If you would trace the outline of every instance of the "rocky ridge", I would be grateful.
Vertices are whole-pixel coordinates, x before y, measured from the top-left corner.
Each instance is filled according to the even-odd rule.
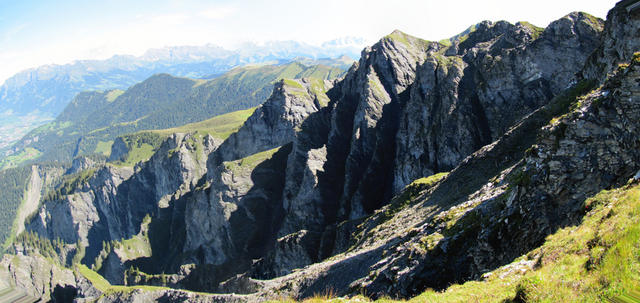
[[[363,52],[362,58],[339,82],[315,84],[306,80],[278,82],[271,97],[249,119],[241,129],[224,142],[190,144],[190,135],[175,135],[149,161],[132,168],[104,166],[81,189],[96,198],[84,199],[84,205],[109,205],[109,209],[66,215],[45,204],[30,229],[52,238],[69,234],[68,243],[87,243],[87,264],[103,250],[99,241],[137,238],[147,233],[152,251],[166,251],[148,261],[166,263],[163,269],[177,288],[246,294],[239,301],[286,295],[299,299],[332,289],[339,295],[363,293],[374,297],[384,295],[407,297],[417,294],[427,287],[441,289],[454,282],[475,279],[538,246],[546,235],[581,218],[583,199],[599,190],[624,182],[637,171],[635,132],[637,64],[633,63],[596,89],[586,78],[590,62],[580,78],[575,75],[601,40],[606,41],[616,24],[608,22],[601,39],[602,21],[582,13],[571,13],[542,30],[526,23],[484,22],[449,46],[416,38],[396,31]],[[64,231],[46,220],[52,213],[68,222],[103,212],[119,221],[93,220],[90,230],[104,229],[91,243],[90,231]],[[126,259],[120,248],[109,253],[101,271],[114,282],[132,264],[145,265],[135,258]],[[154,223],[161,225],[170,247],[154,242]],[[67,195],[55,205],[72,205],[82,192]],[[146,300],[170,295],[170,291],[138,294]],[[141,227],[147,213],[151,221],[147,231]],[[110,188],[113,195],[98,195]],[[116,298],[134,300],[134,295]],[[451,170],[451,174],[433,174]],[[100,299],[117,299],[112,295]]]

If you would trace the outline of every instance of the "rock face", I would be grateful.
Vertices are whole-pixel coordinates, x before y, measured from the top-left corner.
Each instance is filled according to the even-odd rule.
[[[353,292],[360,288],[370,294],[407,296],[414,295],[425,287],[447,287],[442,281],[456,281],[481,278],[482,273],[511,261],[539,245],[549,233],[568,225],[577,224],[585,212],[585,199],[601,190],[624,184],[640,169],[637,136],[640,114],[640,89],[637,84],[640,78],[640,64],[634,63],[625,70],[621,70],[600,89],[589,93],[578,100],[581,105],[577,109],[538,131],[538,138],[520,162],[507,161],[500,165],[504,170],[495,175],[497,182],[490,182],[477,187],[468,183],[469,188],[478,188],[466,198],[457,199],[450,192],[459,186],[454,183],[470,168],[478,169],[479,164],[495,160],[496,156],[505,155],[503,148],[515,147],[508,142],[515,139],[520,131],[516,129],[495,143],[473,155],[456,168],[447,179],[431,193],[426,192],[412,212],[424,213],[427,219],[417,224],[403,236],[399,237],[395,250],[383,259],[379,252],[368,258],[385,261],[370,265],[370,271],[349,285]],[[429,208],[444,208],[436,215],[429,216]],[[442,224],[448,216],[456,219],[452,225]],[[363,266],[347,260],[346,268]],[[374,232],[367,237],[381,237]],[[392,240],[383,245],[388,249]],[[330,276],[327,280],[334,281]]]
[[[5,255],[0,262],[0,276],[4,281],[8,281],[19,290],[24,291],[30,296],[35,298],[39,298],[47,301],[59,298],[73,298],[78,295],[88,298],[93,297],[98,297],[100,293],[94,288],[82,276],[77,276],[72,270],[63,268],[50,262],[41,256],[26,256],[22,255],[12,256]]]
[[[284,176],[282,168],[285,164],[291,146],[285,146],[233,161],[225,162],[210,173],[213,177],[206,193],[198,193],[187,203],[185,213],[185,244],[183,248],[183,254],[190,256],[185,262],[213,266],[233,266],[234,268],[219,274],[211,274],[205,279],[218,283],[228,279],[232,274],[236,274],[248,269],[252,259],[256,259],[263,255],[275,237],[278,219],[282,217],[282,207],[280,201]]]
[[[238,131],[230,136],[221,146],[216,155],[219,161],[227,161],[240,159],[266,150],[281,146],[292,141],[295,135],[296,130],[309,115],[326,106],[329,100],[325,93],[332,87],[332,82],[327,80],[309,79],[302,79],[298,80],[282,80],[276,83],[271,97],[261,106],[255,112]]]
[[[503,22],[494,23],[487,22],[479,23],[466,40],[457,44],[457,54],[431,55],[418,70],[415,83],[412,88],[410,97],[402,113],[397,136],[393,189],[395,193],[417,178],[452,169],[464,158],[481,147],[495,140],[517,121],[534,110],[547,103],[551,98],[567,88],[575,79],[574,74],[580,70],[589,54],[597,47],[598,34],[602,29],[601,21],[582,13],[572,13],[550,24],[544,31],[526,23],[510,24]]]
[[[326,106],[328,101],[325,91],[332,86],[330,82],[303,79],[282,81],[277,85],[273,95],[228,142],[235,142],[233,147],[209,136],[194,134],[175,134],[168,138],[149,160],[132,168],[104,164],[88,170],[71,170],[59,190],[47,197],[37,216],[29,222],[27,229],[51,239],[58,239],[84,249],[83,263],[98,266],[97,270],[111,283],[123,284],[126,270],[134,266],[153,274],[181,272],[172,278],[176,285],[189,285],[201,289],[208,289],[236,274],[248,270],[252,260],[264,256],[276,238],[279,218],[283,217],[281,200],[286,164],[296,130],[308,115]],[[265,134],[263,126],[273,131],[273,136],[264,140],[256,140]],[[220,274],[209,275],[211,267]],[[194,265],[203,265],[194,270]]]
[[[476,279],[488,270],[502,266],[539,245],[548,234],[581,218],[585,196],[624,182],[638,172],[640,160],[637,138],[640,116],[638,81],[640,59],[625,53],[618,60],[633,58],[631,65],[624,65],[604,83],[597,70],[610,65],[606,49],[626,46],[631,51],[635,42],[612,42],[634,40],[629,26],[637,21],[635,13],[625,15],[620,3],[609,15],[602,38],[603,21],[583,13],[572,13],[541,29],[527,23],[481,22],[475,29],[451,39],[451,45],[425,41],[396,31],[364,50],[360,61],[339,81],[286,80],[276,83],[272,96],[225,142],[192,134],[176,134],[167,140],[149,161],[129,168],[106,164],[78,180],[70,179],[71,189],[46,202],[26,229],[87,248],[83,263],[91,265],[96,257],[104,256],[101,271],[110,281],[122,283],[126,270],[133,266],[153,275],[152,284],[166,273],[172,286],[193,290],[244,293],[242,297],[190,298],[194,300],[255,300],[286,295],[301,299],[331,289],[339,295],[360,293],[406,297],[419,293],[427,287],[441,289],[454,282]],[[100,300],[184,300],[188,294],[174,291],[137,292],[110,294]],[[140,243],[149,251],[134,253],[125,244]],[[101,241],[115,241],[117,248],[107,252]]]
[[[124,160],[125,156],[129,153],[129,150],[127,146],[122,137],[119,137],[115,139],[113,144],[111,148],[111,152],[110,155],[108,159],[109,162],[120,161]]]
[[[351,235],[348,251],[289,275],[273,280],[274,284],[261,290],[260,295],[267,296],[285,293],[303,298],[330,289],[339,289],[337,295],[365,293],[371,296],[392,296],[407,297],[418,294],[427,287],[445,289],[451,282],[478,279],[486,272],[508,263],[539,245],[545,237],[559,228],[578,223],[585,212],[585,199],[604,189],[622,185],[635,176],[640,167],[637,136],[640,118],[640,54],[636,54],[629,65],[623,65],[600,87],[591,91],[580,84],[557,97],[548,105],[527,116],[497,140],[464,159],[445,179],[431,185],[412,184],[404,189],[393,202],[359,224]],[[574,110],[550,120],[562,112],[557,109],[566,105],[572,102]]]
[[[82,156],[73,160],[71,168],[67,170],[66,174],[74,174],[82,171],[91,169],[97,166],[99,164],[93,160],[87,157]]]
[[[200,137],[187,134],[175,134],[164,142],[159,152],[143,165],[132,168],[107,165],[94,170],[86,171],[67,177],[64,187],[69,187],[72,191],[52,195],[46,199],[38,214],[29,224],[27,229],[52,239],[60,239],[68,244],[79,243],[79,247],[85,247],[84,263],[91,264],[103,248],[104,241],[129,239],[139,234],[145,216],[158,214],[161,209],[167,208],[172,200],[177,199],[194,188],[199,180],[206,172],[206,157],[220,144],[210,136]]]
[[[590,57],[581,74],[584,79],[596,79],[602,81],[613,72],[617,69],[618,64],[628,62],[632,57],[634,53],[640,49],[640,41],[638,38],[638,30],[640,27],[640,20],[639,16],[640,12],[637,8],[631,10],[632,6],[630,6],[636,2],[632,0],[619,1],[614,8],[609,11],[603,33],[600,45]]]
[[[468,155],[495,140],[521,118],[547,103],[553,97],[571,84],[587,57],[596,47],[602,24],[600,20],[582,13],[573,13],[553,23],[545,30],[523,23],[515,24],[482,22],[466,38],[461,37],[450,47],[418,39],[396,31],[364,51],[360,62],[327,94],[331,100],[328,109],[313,116],[314,127],[298,132],[289,164],[284,197],[285,217],[280,236],[305,230],[323,235],[322,245],[311,259],[322,259],[334,253],[335,224],[347,220],[355,220],[372,213],[413,180],[438,172],[451,170]]]
[[[325,93],[333,85],[327,81],[301,79],[297,80],[284,80],[276,84],[272,95],[245,123],[237,133],[231,135],[211,156],[208,163],[207,184],[205,190],[193,194],[185,209],[185,238],[183,255],[189,256],[183,263],[201,264],[208,265],[200,268],[218,268],[213,275],[210,270],[195,270],[186,282],[197,287],[211,290],[211,286],[221,282],[236,274],[249,270],[253,260],[263,257],[273,246],[284,214],[282,200],[285,177],[296,132],[311,115],[326,107],[329,99]],[[285,271],[295,268],[295,264],[282,264]]]

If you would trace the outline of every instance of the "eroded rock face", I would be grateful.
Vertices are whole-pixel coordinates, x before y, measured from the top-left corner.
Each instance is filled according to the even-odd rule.
[[[420,67],[409,99],[403,111],[396,139],[396,151],[393,188],[395,193],[417,178],[452,169],[465,157],[504,134],[515,122],[534,110],[544,105],[553,97],[575,82],[575,73],[579,71],[590,53],[596,48],[602,25],[600,20],[582,13],[572,13],[552,23],[543,31],[527,23],[509,24],[505,22],[492,23],[488,22],[480,23],[467,39],[459,44],[456,55],[432,55]]]
[[[341,220],[363,215],[375,208],[387,191],[389,180],[380,180],[390,177],[385,171],[391,163],[384,160],[390,159],[392,150],[387,148],[392,142],[400,96],[414,80],[416,67],[437,44],[427,42],[396,31],[373,46],[364,50],[360,62],[351,68],[344,80],[327,93],[331,101],[327,110],[319,112],[307,120],[294,143],[294,149],[288,165],[288,175],[284,198],[286,214],[280,236],[296,232],[301,229],[323,233],[326,226]],[[370,204],[362,205],[361,200],[367,200],[371,196],[377,196]],[[373,183],[379,184],[375,188],[366,186]],[[327,254],[321,252],[318,257],[322,258]],[[332,251],[330,243],[325,250]]]
[[[395,296],[408,297],[419,293],[427,287],[444,289],[450,282],[481,278],[483,273],[508,263],[539,245],[548,235],[559,228],[579,222],[585,211],[585,199],[601,190],[622,185],[637,174],[640,161],[638,134],[640,115],[640,60],[637,55],[628,66],[624,65],[597,90],[577,93],[583,97],[571,100],[575,107],[570,113],[551,119],[570,92],[556,99],[554,103],[527,116],[498,140],[466,158],[442,181],[434,187],[411,193],[408,188],[398,196],[408,199],[404,207],[399,209],[390,204],[356,227],[350,249],[345,253],[278,279],[275,287],[263,289],[263,296],[284,291],[293,296],[306,297],[330,288],[343,290],[337,295],[364,292],[373,296]]]
[[[396,31],[364,51],[361,58],[341,81],[285,80],[276,84],[272,95],[246,122],[239,131],[223,142],[190,134],[177,134],[168,139],[149,161],[130,169],[107,165],[60,199],[48,201],[28,228],[49,237],[89,245],[84,262],[89,262],[101,252],[101,241],[128,239],[140,234],[142,221],[148,213],[152,218],[149,244],[154,254],[143,256],[149,268],[157,265],[171,274],[173,285],[197,290],[253,293],[242,300],[286,294],[300,299],[333,288],[339,295],[365,292],[372,295],[410,296],[428,287],[439,288],[455,282],[477,278],[486,270],[501,265],[534,246],[553,229],[575,221],[580,215],[580,201],[587,195],[637,173],[638,156],[625,148],[637,149],[636,121],[640,121],[640,110],[636,109],[635,66],[583,101],[580,108],[544,130],[540,128],[549,122],[547,103],[578,80],[575,76],[597,45],[603,22],[584,13],[571,13],[542,30],[525,23],[483,22],[474,31],[453,41],[451,46],[425,41]],[[102,298],[125,301],[148,300],[212,299],[174,291],[110,294]],[[103,263],[102,272],[116,282],[134,259],[115,250]],[[453,169],[443,181],[426,181],[420,186],[405,186],[418,178]],[[524,150],[536,143],[522,161]],[[449,227],[451,216],[459,220]],[[219,300],[237,300],[234,295]],[[567,183],[579,184],[568,190]],[[537,141],[531,134],[541,133]]]
[[[124,141],[122,137],[119,137],[114,140],[113,146],[112,144],[110,155],[108,159],[109,162],[120,161],[124,160],[124,159],[129,152],[129,149]]]
[[[60,239],[68,244],[78,243],[82,247],[86,247],[84,259],[85,264],[92,264],[94,259],[103,248],[101,243],[130,239],[140,233],[142,222],[145,216],[157,214],[160,209],[167,208],[172,200],[178,199],[195,188],[198,182],[206,173],[206,157],[221,143],[210,136],[199,137],[189,134],[174,134],[163,143],[158,152],[147,162],[134,168],[103,165],[94,171],[82,172],[68,177],[72,191],[62,195],[53,195],[53,200],[45,201],[38,214],[28,225],[27,229],[52,239]],[[124,268],[107,268],[111,266],[123,266],[122,262],[106,262],[104,272],[123,272]],[[122,282],[122,277],[108,275],[113,283]]]
[[[275,84],[273,92],[270,98],[254,112],[240,129],[229,137],[221,146],[216,155],[216,165],[223,161],[235,160],[278,147],[293,141],[296,130],[309,115],[326,106],[328,102],[327,92],[333,85],[331,81],[314,79],[298,79],[296,80],[282,80]]]
[[[309,125],[302,125],[313,115],[327,106],[328,98],[325,93],[333,85],[327,81],[302,79],[298,80],[285,80],[277,84],[271,97],[249,118],[238,132],[230,136],[209,159],[206,192],[195,193],[186,205],[185,216],[186,239],[183,254],[189,256],[184,262],[203,265],[191,275],[190,281],[196,280],[197,287],[211,290],[211,286],[250,269],[253,260],[261,258],[272,249],[284,216],[283,193],[292,155],[292,142],[296,140],[298,130]],[[204,268],[212,268],[208,277],[202,277]],[[296,265],[282,265],[290,270]]]
[[[27,228],[51,239],[59,238],[66,243],[73,243],[80,242],[84,246],[89,245],[89,232],[97,226],[103,226],[105,233],[112,233],[116,236],[123,235],[136,227],[126,224],[126,209],[118,207],[116,202],[119,198],[117,188],[132,176],[134,170],[126,168],[118,168],[107,166],[95,172],[90,178],[80,181],[72,193],[50,201],[45,201],[38,214],[30,223]],[[109,219],[113,223],[108,225]]]
[[[244,146],[235,151],[225,147],[217,151],[222,142],[211,137],[194,134],[174,134],[168,138],[150,160],[131,168],[106,164],[89,171],[80,170],[68,177],[71,189],[56,195],[41,208],[38,214],[28,225],[28,229],[52,239],[59,238],[66,243],[80,243],[86,250],[83,262],[90,265],[98,255],[102,259],[100,271],[112,284],[124,283],[124,271],[137,264],[147,268],[161,265],[163,272],[183,272],[175,277],[187,278],[187,284],[196,288],[209,290],[232,275],[247,270],[253,259],[263,256],[275,242],[282,215],[281,200],[287,161],[296,130],[308,115],[326,106],[329,98],[324,93],[333,84],[325,81],[303,79],[282,81],[274,90],[274,94],[264,106],[257,110],[241,130],[230,140]],[[132,255],[121,248],[116,248],[102,255],[104,242],[128,240],[140,237],[145,216],[152,216],[151,230],[147,244],[154,253]],[[199,278],[208,268],[221,267],[205,279]],[[274,132],[270,138],[263,138],[265,127]],[[235,159],[214,164],[227,156]],[[244,264],[235,267],[227,264]],[[196,265],[204,266],[193,271]],[[210,162],[211,171],[206,170]]]
[[[253,266],[252,271],[254,276],[259,279],[268,279],[283,276],[291,273],[293,269],[300,268],[318,261],[318,250],[321,240],[321,234],[304,230],[299,231],[277,239],[276,246],[261,260]]]
[[[327,110],[312,115],[316,127],[298,132],[288,167],[288,176],[284,195],[285,219],[279,235],[284,236],[302,229],[325,234],[318,258],[325,258],[333,252],[334,224],[347,220],[356,220],[372,213],[413,180],[438,172],[451,170],[470,154],[497,139],[521,118],[547,103],[553,97],[575,82],[575,76],[588,56],[597,46],[602,21],[582,13],[572,13],[553,23],[546,29],[540,29],[526,23],[482,22],[464,39],[460,36],[451,47],[418,39],[396,31],[364,51],[361,59],[334,88],[327,93],[331,101]],[[317,134],[312,139],[309,133]]]
[[[290,151],[289,145],[233,161],[224,162],[209,174],[214,177],[207,182],[211,185],[207,190],[208,195],[196,194],[186,206],[185,218],[186,224],[186,238],[184,252],[193,255],[190,262],[198,264],[220,265],[229,262],[246,263],[264,253],[268,243],[274,239],[278,220],[282,215],[281,197],[287,156]]]
[[[590,51],[595,48],[600,24],[592,24],[593,19],[584,14],[574,13],[554,23],[545,32],[526,24],[511,25],[505,22],[480,24],[466,41],[456,43],[454,52],[440,44],[427,42],[396,31],[365,51],[359,63],[353,66],[345,78],[326,92],[328,107],[319,106],[314,98],[301,99],[296,97],[312,95],[306,83],[276,85],[273,96],[233,135],[213,154],[209,162],[208,177],[211,187],[208,200],[200,193],[187,214],[193,223],[187,223],[187,249],[194,263],[216,265],[221,268],[229,261],[242,259],[241,248],[252,242],[246,234],[234,232],[233,217],[244,218],[249,230],[255,230],[254,212],[243,205],[249,193],[262,191],[253,176],[259,170],[233,171],[228,164],[292,141],[292,149],[282,169],[286,169],[281,199],[265,193],[271,204],[283,217],[283,221],[275,223],[278,240],[267,255],[255,254],[254,258],[262,258],[251,271],[253,276],[270,278],[289,272],[293,269],[325,258],[336,252],[334,239],[352,231],[353,227],[336,229],[335,224],[344,220],[355,220],[372,213],[409,181],[445,169],[450,170],[469,154],[496,139],[520,118],[547,103],[551,97],[570,85]],[[432,153],[430,158],[419,153]],[[315,237],[318,241],[302,241]],[[562,53],[563,59],[554,58]]]
[[[522,162],[501,172],[497,184],[488,183],[473,194],[469,200],[459,200],[451,213],[463,214],[452,229],[440,228],[431,221],[417,227],[415,236],[405,237],[405,243],[383,263],[371,266],[376,278],[365,278],[356,285],[377,294],[397,293],[403,296],[414,295],[425,287],[444,287],[442,280],[458,280],[479,279],[482,273],[508,263],[542,243],[546,236],[559,228],[578,223],[585,212],[584,200],[602,190],[625,184],[640,168],[639,144],[637,140],[640,117],[640,66],[633,64],[607,81],[603,87],[588,94],[579,100],[581,107],[541,129],[536,143],[527,153]],[[477,153],[474,157],[490,157],[496,148]],[[417,239],[435,239],[433,247],[425,247],[425,242]],[[432,195],[424,203],[440,203]]]
[[[96,298],[100,296],[101,292],[94,288],[84,277],[77,275],[71,270],[52,263],[48,260],[38,255],[31,256],[19,255],[5,255],[0,262],[0,277],[3,281],[10,282],[12,286],[19,290],[24,292],[30,297],[46,301],[53,300],[60,298],[72,299],[75,297],[92,298]]]
[[[580,76],[585,79],[597,79],[600,83],[609,75],[616,70],[618,64],[628,62],[632,57],[634,53],[640,50],[640,40],[638,35],[640,26],[640,12],[638,9],[630,10],[630,5],[634,4],[634,1],[628,0],[618,2],[615,7],[608,12],[606,21],[600,44],[596,50],[589,58]]]
[[[206,162],[209,155],[219,147],[222,141],[209,135],[201,137],[195,134],[173,134],[169,139],[165,141],[158,152],[157,151],[143,169],[151,174],[153,178],[150,182],[154,186],[152,190],[160,207],[164,208],[168,206],[169,201],[177,199],[191,190],[195,188],[200,179],[207,173],[207,169]],[[146,174],[138,174],[142,177]]]
[[[66,174],[73,174],[96,167],[99,163],[89,158],[84,156],[79,156],[81,157],[78,157],[73,160],[71,168],[67,170]]]

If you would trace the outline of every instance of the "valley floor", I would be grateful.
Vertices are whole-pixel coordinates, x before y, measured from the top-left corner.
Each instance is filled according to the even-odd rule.
[[[0,152],[4,157],[4,154],[12,144],[19,140],[30,131],[37,127],[53,120],[53,118],[46,116],[41,116],[33,114],[22,116],[17,116],[4,113],[6,114],[0,114]]]

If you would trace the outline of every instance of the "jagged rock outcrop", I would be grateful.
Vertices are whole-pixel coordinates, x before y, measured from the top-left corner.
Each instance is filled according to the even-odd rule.
[[[202,264],[204,268],[215,266],[222,268],[235,267],[216,274],[210,274],[205,278],[192,278],[201,275],[197,270],[190,279],[210,281],[210,286],[221,282],[236,274],[250,269],[253,259],[261,258],[273,247],[284,213],[282,202],[285,174],[292,148],[290,143],[295,140],[296,133],[307,121],[309,116],[325,108],[328,101],[326,93],[333,85],[328,81],[300,79],[302,80],[284,80],[276,84],[272,95],[244,124],[237,133],[231,135],[209,159],[206,194],[202,191],[194,194],[186,209],[184,254],[188,256],[186,263]],[[280,265],[287,270],[293,269],[298,263]],[[198,285],[208,284],[199,280]]]
[[[174,260],[173,271],[193,263],[183,283],[197,289],[207,289],[241,271],[250,271],[254,277],[270,278],[291,272],[295,268],[319,261],[347,247],[343,244],[336,246],[335,238],[343,239],[356,228],[356,224],[335,225],[344,220],[359,220],[380,207],[406,182],[445,168],[451,169],[467,155],[498,137],[519,118],[541,106],[573,81],[573,76],[595,45],[600,27],[587,15],[574,13],[554,23],[544,32],[527,24],[483,23],[464,41],[457,41],[455,53],[438,43],[424,41],[396,31],[364,52],[361,61],[333,88],[326,82],[319,95],[312,83],[303,81],[278,83],[270,99],[250,117],[243,127],[209,156],[206,180],[199,180],[199,187],[183,197],[174,197],[174,204],[184,206],[184,237],[179,260]],[[412,157],[403,144],[426,147],[435,140],[425,135],[425,131],[450,145],[436,153],[435,163],[422,156]],[[423,111],[431,103],[450,102],[439,111]],[[434,127],[435,123],[459,130],[450,137],[443,136],[445,128]],[[290,147],[278,149],[275,159],[264,156],[290,141]],[[568,52],[558,63],[550,64],[555,53]],[[404,165],[413,167],[401,176],[393,173]],[[409,121],[417,121],[425,116],[429,123],[408,126]],[[500,105],[515,113],[507,116],[498,110]],[[520,61],[530,62],[523,67],[518,65]],[[252,258],[261,260],[252,266]]]
[[[168,203],[171,199],[176,199],[190,190],[195,188],[201,177],[207,173],[207,168],[206,163],[208,156],[220,146],[221,140],[214,138],[209,135],[203,137],[195,134],[173,134],[161,147],[147,163],[145,169],[154,175],[154,186],[153,191],[160,207],[166,207]]]
[[[76,297],[91,298],[98,298],[102,293],[96,289],[89,283],[87,279],[71,270],[62,267],[53,263],[39,255],[28,256],[22,255],[15,255],[13,256],[5,255],[0,262],[0,279],[8,282],[19,290],[26,292],[27,295],[46,301],[55,300],[61,298],[72,299]]]
[[[318,249],[321,243],[321,234],[310,232],[306,230],[300,230],[300,231],[278,238],[274,248],[265,256],[260,261],[253,265],[252,272],[254,277],[258,279],[267,279],[286,275],[290,273],[293,269],[300,268],[318,261]]]
[[[192,134],[175,134],[147,162],[128,168],[106,164],[45,205],[27,228],[45,236],[88,246],[84,261],[87,265],[104,251],[100,241],[126,242],[137,237],[149,251],[128,255],[131,250],[118,247],[105,254],[100,272],[113,282],[146,283],[131,274],[125,278],[123,273],[132,265],[153,276],[147,283],[154,284],[168,276],[172,286],[195,290],[243,293],[243,296],[197,297],[192,300],[254,300],[287,296],[302,298],[333,290],[338,295],[364,293],[371,296],[409,297],[429,288],[443,289],[452,283],[475,279],[536,247],[554,230],[576,222],[583,216],[584,198],[602,189],[621,184],[638,172],[640,160],[638,141],[640,58],[619,68],[617,74],[600,87],[587,79],[600,79],[597,71],[608,59],[590,58],[581,76],[576,76],[593,50],[606,57],[607,40],[624,39],[637,18],[634,12],[613,23],[608,21],[601,39],[602,21],[583,13],[572,13],[541,29],[526,23],[484,22],[452,40],[451,46],[425,41],[396,31],[363,51],[361,60],[340,81],[284,80],[276,84],[272,95],[245,123],[241,129],[223,142]],[[100,300],[183,300],[188,294],[177,291],[158,290],[108,294]],[[623,14],[619,4],[610,15]],[[146,215],[151,219],[143,229]],[[630,49],[636,42],[625,42]]]
[[[206,195],[200,193],[187,203],[185,214],[186,226],[184,253],[192,256],[189,263],[212,265],[222,265],[229,262],[236,267],[233,273],[240,273],[242,268],[247,269],[253,259],[260,257],[274,239],[278,220],[282,215],[282,207],[280,201],[284,179],[284,167],[291,146],[287,145],[237,160],[225,162],[212,172],[213,178],[207,181],[210,185]],[[211,279],[220,282],[228,277],[217,277],[211,275]]]
[[[373,296],[394,296],[407,297],[418,293],[427,287],[443,288],[451,283],[480,278],[483,273],[509,262],[539,245],[549,234],[561,227],[577,223],[585,211],[585,198],[601,190],[624,184],[635,175],[640,167],[637,134],[640,118],[640,54],[630,64],[619,67],[616,76],[611,78],[601,87],[592,91],[584,90],[594,86],[581,83],[559,96],[549,105],[527,116],[498,140],[465,159],[440,183],[414,192],[408,187],[397,198],[407,202],[386,206],[355,229],[351,249],[324,262],[312,265],[290,275],[272,280],[277,286],[263,288],[262,295],[274,295],[282,291],[294,296],[305,297],[332,289],[342,289],[336,294],[363,293]],[[570,113],[551,119],[562,112],[561,108],[568,106],[573,103]]]
[[[99,271],[113,284],[123,284],[126,270],[133,266],[141,266],[145,271],[158,266],[152,273],[169,272],[182,272],[171,276],[177,286],[182,282],[197,288],[211,289],[205,281],[221,282],[249,268],[251,261],[264,255],[275,242],[279,220],[282,216],[281,201],[286,162],[296,130],[308,115],[327,105],[326,89],[331,87],[330,81],[302,80],[283,80],[274,91],[274,95],[252,117],[233,138],[246,146],[232,157],[254,150],[254,154],[215,165],[214,161],[224,159],[229,147],[219,147],[221,142],[213,137],[194,134],[175,134],[169,137],[148,161],[131,168],[109,164],[69,175],[64,191],[52,195],[27,228],[51,239],[59,238],[66,243],[77,243],[86,248],[83,262],[90,265],[100,258]],[[264,131],[263,126],[275,131],[271,139],[254,142]],[[200,276],[213,266],[227,268],[204,279]],[[146,247],[138,252],[125,247],[139,245]],[[112,155],[118,154],[118,145],[114,144]],[[144,222],[146,216],[151,216],[152,223]],[[122,151],[123,156],[132,151],[127,149]],[[105,242],[113,243],[105,250]],[[207,171],[207,161],[212,169]],[[201,266],[195,269],[191,264]]]
[[[216,165],[223,161],[235,160],[287,144],[293,140],[296,130],[309,115],[326,106],[329,100],[325,93],[333,86],[332,81],[315,79],[302,79],[294,80],[286,79],[276,83],[272,94],[269,99],[254,112],[240,129],[229,137],[221,146],[216,155]]]
[[[615,7],[608,12],[606,21],[600,44],[596,50],[589,58],[581,74],[582,79],[596,79],[601,82],[609,76],[616,70],[618,64],[628,62],[632,57],[634,53],[640,50],[640,41],[638,38],[638,34],[640,26],[640,8],[632,6],[637,2],[634,0],[625,0],[617,3]]]
[[[394,293],[404,296],[412,295],[426,287],[445,287],[443,281],[457,281],[479,278],[483,272],[509,262],[539,245],[547,235],[559,228],[578,223],[585,211],[585,199],[601,190],[624,184],[640,169],[637,137],[640,118],[640,90],[637,84],[640,79],[640,63],[633,63],[627,70],[621,70],[602,87],[577,100],[578,108],[541,129],[536,144],[527,151],[523,161],[515,166],[502,166],[506,169],[496,176],[496,182],[489,182],[465,199],[450,204],[448,214],[456,219],[452,225],[438,226],[438,218],[416,226],[415,234],[403,239],[405,243],[385,260],[371,267],[374,274],[351,286],[364,288],[369,293],[385,294]],[[456,178],[456,172],[480,158],[492,158],[500,144],[485,149],[468,159],[451,174],[450,178]],[[423,206],[436,205],[447,208],[436,192],[424,199]],[[422,239],[433,239],[433,246],[424,248],[429,242]]]
[[[45,201],[38,214],[30,223],[28,228],[50,239],[61,239],[66,243],[73,243],[80,242],[85,246],[89,245],[89,231],[97,224],[103,224],[107,232],[112,232],[114,236],[125,235],[127,230],[131,231],[135,227],[127,223],[127,205],[122,209],[114,209],[112,201],[118,199],[116,189],[133,174],[133,169],[119,168],[108,166],[95,172],[92,176],[77,179],[70,184],[77,186],[71,194],[63,196],[59,200],[54,197],[51,201]],[[114,224],[104,224],[110,219]],[[102,212],[102,218],[98,212]]]
[[[82,171],[91,169],[97,166],[99,163],[89,158],[84,156],[81,156],[74,159],[71,166],[66,172],[66,174],[74,174]]]
[[[310,119],[298,134],[288,168],[284,200],[286,214],[281,236],[303,229],[317,233],[323,233],[326,226],[336,222],[338,217],[361,216],[379,205],[367,205],[366,209],[359,201],[377,195],[372,204],[380,200],[388,187],[379,178],[388,178],[379,167],[380,161],[391,156],[387,147],[391,144],[399,97],[413,81],[416,67],[427,55],[427,51],[438,45],[395,31],[379,43],[365,50],[359,63],[352,67],[345,78],[327,93],[331,100],[327,111],[320,112]],[[366,192],[358,191],[365,189],[361,184],[379,183],[376,187]],[[314,260],[326,256],[322,248]],[[404,43],[395,43],[392,37],[398,37]],[[355,195],[358,202],[350,203]],[[330,243],[326,249],[332,250]]]
[[[187,134],[174,134],[164,142],[157,153],[147,162],[134,168],[106,165],[94,170],[84,171],[68,177],[63,187],[65,191],[51,195],[44,203],[38,214],[29,224],[27,229],[51,239],[60,239],[68,244],[79,243],[79,247],[86,247],[84,262],[90,265],[103,248],[104,241],[118,241],[129,239],[139,234],[145,216],[158,214],[159,209],[168,207],[169,203],[195,188],[196,184],[206,172],[206,157],[220,144],[212,137]],[[122,282],[122,277],[107,275],[113,282]],[[105,272],[123,272],[122,268],[113,269],[105,268]],[[122,262],[108,262],[104,264],[123,266]]]
[[[544,30],[525,23],[510,24],[502,21],[497,23],[483,22],[459,45],[456,55],[433,54],[418,69],[415,84],[402,114],[397,135],[393,188],[395,193],[417,178],[452,169],[464,158],[481,147],[495,140],[517,121],[534,110],[545,104],[553,97],[575,82],[575,73],[580,70],[588,56],[597,46],[598,38],[602,28],[602,21],[583,13],[572,13],[552,23]]]
[[[521,118],[543,105],[571,84],[589,54],[596,48],[602,21],[582,13],[573,13],[553,23],[545,30],[523,23],[515,24],[482,22],[465,40],[462,36],[450,49],[438,43],[421,40],[397,31],[363,52],[362,58],[328,94],[331,100],[327,111],[312,115],[315,127],[298,132],[288,167],[288,174],[284,197],[285,217],[280,237],[302,229],[323,234],[323,245],[313,258],[322,259],[335,252],[332,238],[345,236],[335,234],[334,225],[344,220],[355,220],[372,213],[412,180],[438,172],[450,170],[471,153],[496,139]]]
[[[122,137],[117,137],[114,141],[111,147],[111,151],[108,160],[109,162],[122,161],[124,160],[126,156],[129,152],[129,149],[124,141]]]

